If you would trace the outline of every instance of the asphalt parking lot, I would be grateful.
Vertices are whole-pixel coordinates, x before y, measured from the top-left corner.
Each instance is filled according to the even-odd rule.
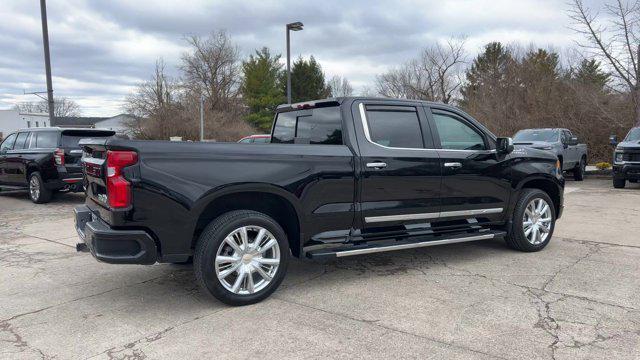
[[[551,244],[540,253],[521,253],[507,249],[501,241],[476,242],[351,258],[326,264],[294,260],[283,285],[270,299],[250,307],[230,308],[208,297],[196,287],[190,265],[119,266],[98,263],[88,254],[75,252],[76,237],[71,208],[84,200],[80,195],[63,195],[46,205],[33,205],[23,193],[0,195],[0,359],[81,359],[232,358],[429,358],[572,359],[593,358],[640,359],[640,186],[634,184],[623,190],[614,190],[609,179],[589,179],[583,183],[567,182],[565,216],[559,221]]]

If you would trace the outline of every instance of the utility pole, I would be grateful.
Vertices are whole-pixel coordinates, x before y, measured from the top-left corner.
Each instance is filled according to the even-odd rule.
[[[50,58],[48,31],[46,8],[46,0],[40,0],[43,40],[45,63],[46,76],[47,90],[48,108],[49,116],[49,124],[53,124],[54,120],[54,100],[53,95],[52,80]]]
[[[204,95],[201,95],[200,100],[200,141],[204,141],[204,103],[205,99]]]

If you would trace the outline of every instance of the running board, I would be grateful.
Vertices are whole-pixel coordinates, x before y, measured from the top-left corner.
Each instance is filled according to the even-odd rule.
[[[497,238],[503,238],[507,233],[503,231],[487,231],[479,233],[462,235],[459,233],[453,236],[445,237],[441,236],[435,239],[420,241],[396,241],[392,243],[367,245],[358,245],[347,247],[343,247],[336,249],[324,249],[314,250],[307,253],[308,258],[319,259],[343,257],[368,254],[392,251],[418,248],[459,243],[486,240]]]

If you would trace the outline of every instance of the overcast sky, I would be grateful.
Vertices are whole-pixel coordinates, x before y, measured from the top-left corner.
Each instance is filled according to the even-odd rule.
[[[327,77],[334,75],[346,76],[358,90],[365,86],[371,86],[376,75],[417,55],[420,48],[430,43],[460,36],[467,36],[467,49],[473,56],[489,41],[534,43],[539,46],[551,46],[557,49],[572,47],[577,35],[569,28],[566,0],[516,0],[374,1],[273,1],[265,0],[219,1],[112,0],[108,1],[57,0],[48,2],[49,27],[54,93],[80,103],[84,116],[109,116],[122,112],[122,102],[139,82],[149,78],[157,57],[162,57],[173,73],[182,53],[186,51],[184,34],[205,35],[215,29],[226,29],[245,55],[265,45],[277,53],[285,53],[284,23],[301,20],[305,26],[304,31],[292,34],[292,52],[294,56],[312,54],[319,60]],[[46,89],[43,58],[39,0],[3,0],[0,9],[0,109],[7,109],[20,102],[38,100],[32,95],[23,95],[23,91],[32,92]],[[589,0],[590,7],[601,7],[601,0]]]

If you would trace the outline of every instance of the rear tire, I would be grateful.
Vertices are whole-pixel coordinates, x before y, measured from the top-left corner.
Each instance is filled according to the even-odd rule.
[[[583,181],[586,171],[586,159],[587,158],[583,157],[582,158],[577,166],[574,170],[573,173],[575,182],[576,181]]]
[[[270,296],[284,279],[288,263],[290,251],[286,233],[278,223],[269,216],[255,211],[245,210],[239,210],[226,213],[213,220],[200,235],[194,254],[194,270],[197,281],[202,288],[217,299],[229,305],[238,306],[256,303]]]
[[[620,189],[625,187],[626,183],[626,180],[624,179],[613,179],[613,184],[614,188]]]
[[[29,180],[29,194],[30,198],[34,203],[39,204],[46,203],[50,201],[52,196],[52,191],[45,188],[43,180],[39,172],[35,171],[30,175]]]
[[[555,226],[556,216],[554,204],[548,194],[541,190],[537,189],[523,189],[514,209],[511,227],[505,239],[508,246],[516,250],[527,252],[534,252],[542,250],[551,240]],[[536,234],[540,234],[539,238]],[[540,208],[537,207],[542,204]]]

